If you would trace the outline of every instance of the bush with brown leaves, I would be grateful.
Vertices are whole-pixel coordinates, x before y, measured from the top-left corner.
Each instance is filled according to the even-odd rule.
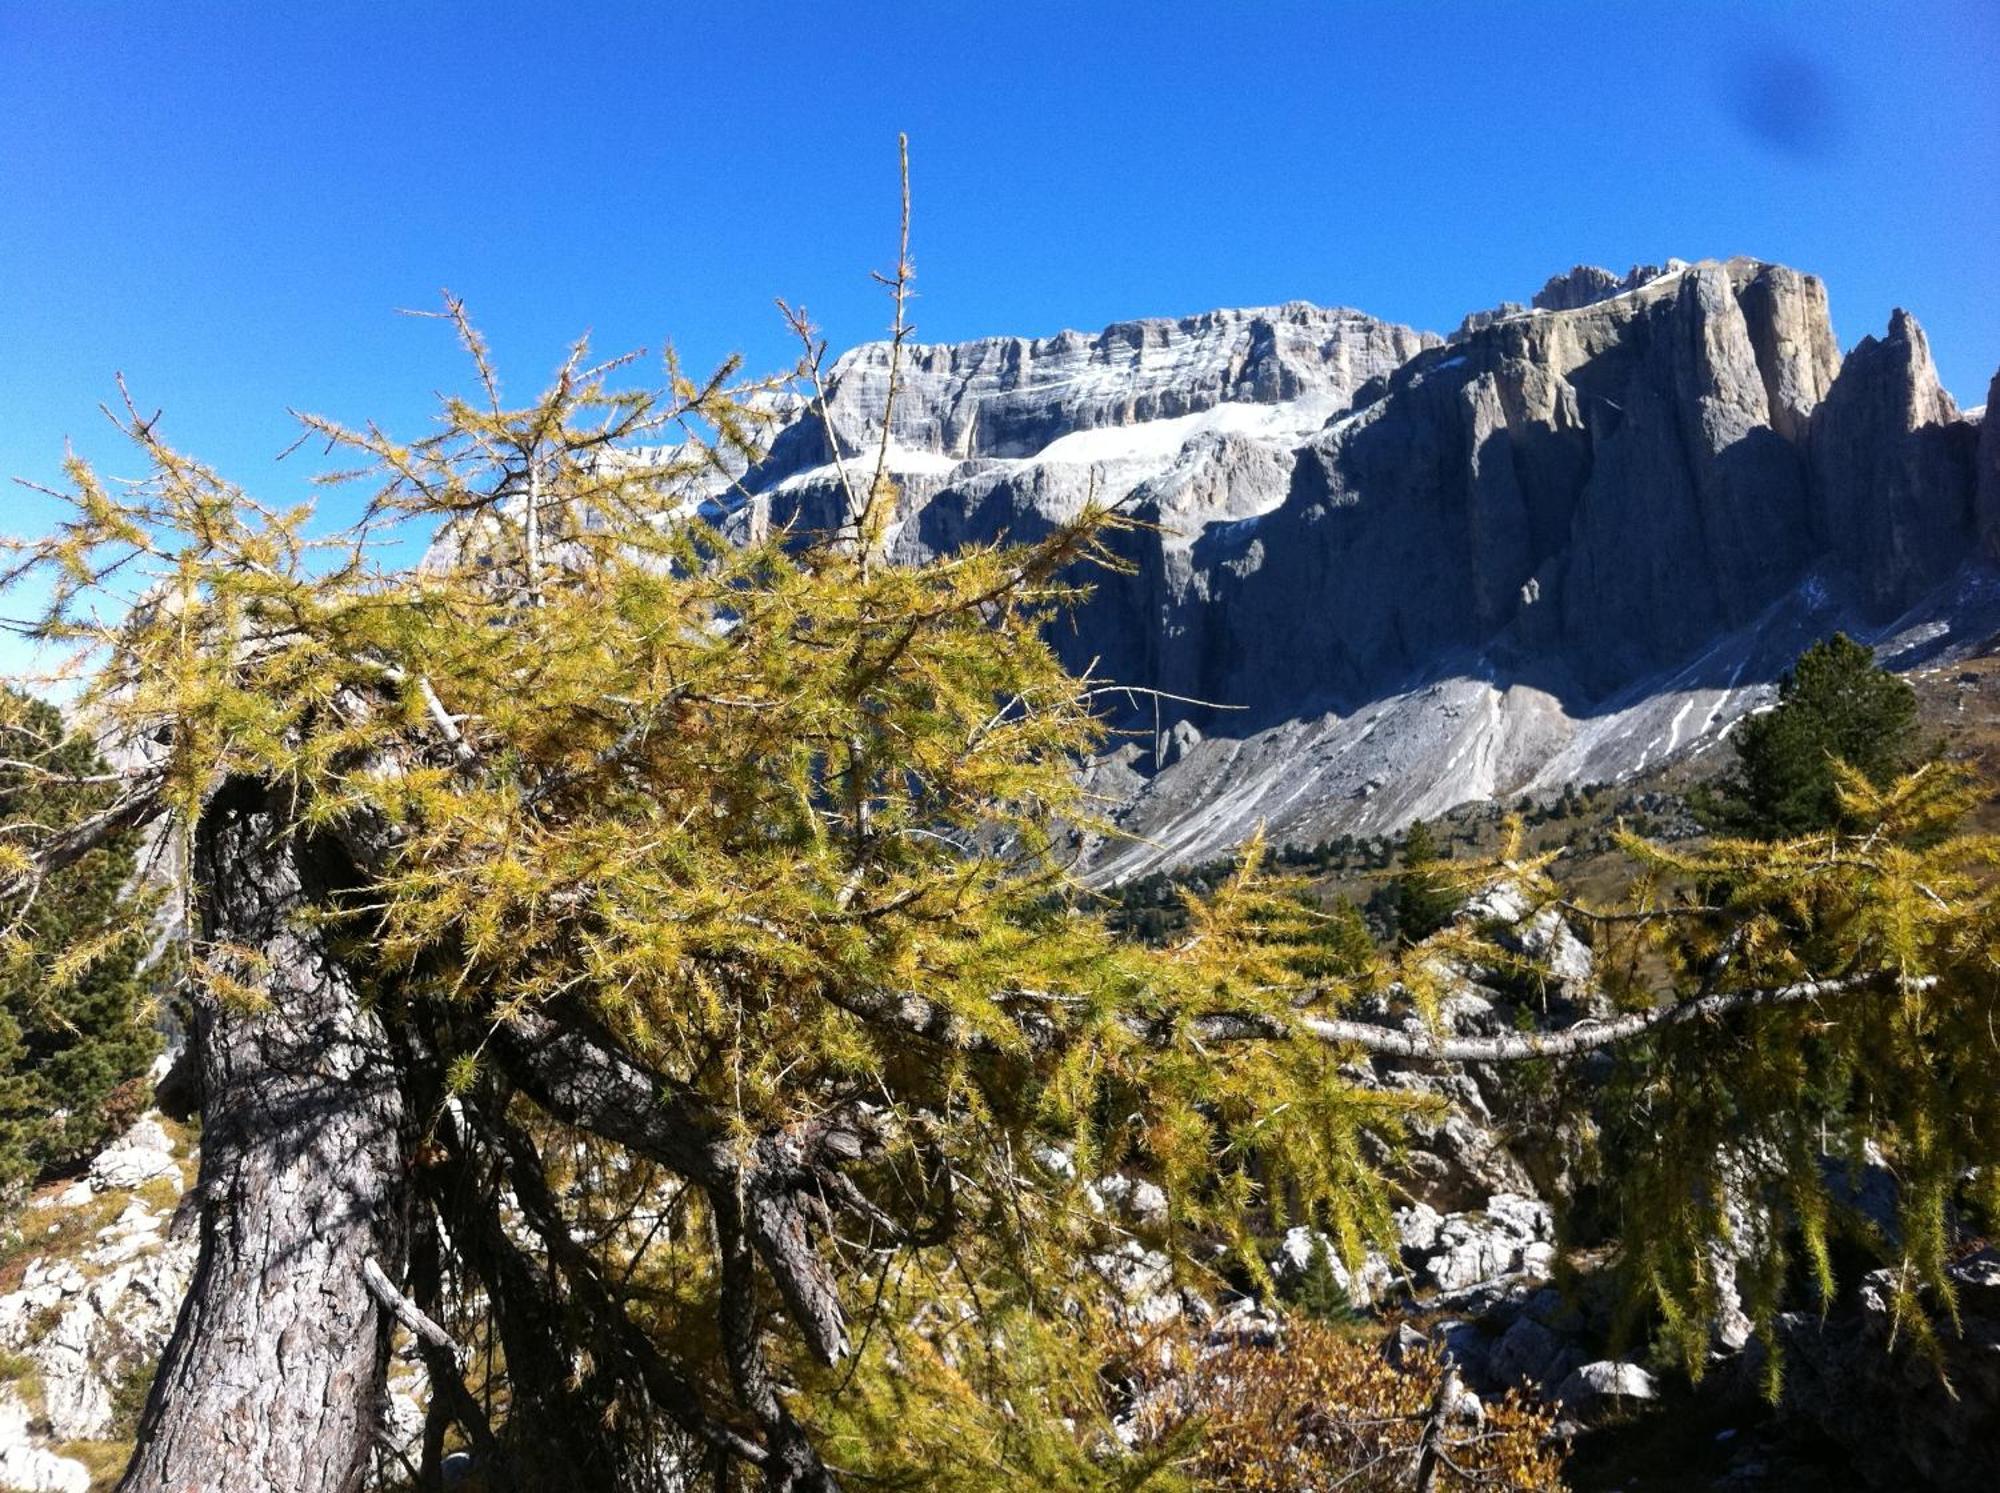
[[[1372,1345],[1312,1321],[1293,1320],[1274,1343],[1245,1339],[1204,1351],[1168,1351],[1141,1380],[1138,1425],[1142,1447],[1184,1439],[1192,1448],[1181,1468],[1191,1486],[1223,1493],[1287,1493],[1339,1488],[1344,1493],[1405,1493],[1417,1485],[1428,1441],[1433,1487],[1523,1490],[1527,1493],[1560,1493],[1561,1459],[1550,1439],[1553,1416],[1513,1397],[1481,1406],[1467,1394],[1439,1394],[1448,1369],[1430,1350],[1418,1350],[1394,1367]]]

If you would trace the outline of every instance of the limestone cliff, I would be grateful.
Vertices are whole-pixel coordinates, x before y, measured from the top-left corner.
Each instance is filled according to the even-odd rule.
[[[1058,642],[1070,664],[1142,689],[1119,715],[1132,737],[1098,772],[1150,848],[1106,847],[1110,870],[1221,851],[1265,819],[1278,835],[1383,829],[1470,799],[1622,774],[1709,741],[1758,701],[1797,647],[1837,626],[1927,649],[2000,618],[1993,586],[1969,561],[2000,529],[2000,452],[1940,388],[1923,332],[1905,312],[1841,359],[1821,281],[1779,265],[1742,259],[1556,275],[1526,307],[1471,316],[1450,342],[1349,311],[1299,305],[1121,324],[1102,332],[910,349],[888,457],[901,485],[891,553],[909,561],[1006,534],[1028,538],[1095,496],[1119,499],[1151,526],[1120,540],[1132,574],[1108,577]],[[835,456],[872,465],[887,389],[887,348],[875,344],[843,356],[830,377],[829,422],[804,414],[745,479],[751,517],[827,525],[839,514]]]

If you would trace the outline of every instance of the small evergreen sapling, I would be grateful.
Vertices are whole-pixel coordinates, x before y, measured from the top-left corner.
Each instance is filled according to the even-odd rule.
[[[1405,943],[1419,943],[1447,925],[1464,898],[1437,868],[1446,858],[1429,824],[1417,819],[1406,832],[1403,843],[1403,873],[1395,880],[1397,933]]]
[[[1295,1294],[1294,1304],[1301,1313],[1315,1321],[1327,1323],[1352,1319],[1354,1311],[1349,1293],[1334,1271],[1333,1259],[1324,1236],[1314,1230],[1308,1260]]]

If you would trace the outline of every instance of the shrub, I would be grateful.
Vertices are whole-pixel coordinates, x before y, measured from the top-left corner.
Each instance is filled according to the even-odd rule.
[[[1294,1322],[1276,1343],[1239,1342],[1201,1356],[1183,1355],[1143,1390],[1141,1444],[1162,1443],[1196,1430],[1192,1455],[1183,1465],[1193,1486],[1218,1493],[1276,1493],[1281,1490],[1341,1487],[1345,1493],[1404,1493],[1416,1485],[1417,1464],[1445,1368],[1428,1350],[1418,1350],[1397,1369],[1376,1350],[1319,1323]],[[1475,1487],[1538,1490],[1561,1490],[1560,1459],[1547,1444],[1553,1416],[1510,1397],[1486,1406],[1481,1421],[1452,1418],[1440,1427],[1436,1488]]]

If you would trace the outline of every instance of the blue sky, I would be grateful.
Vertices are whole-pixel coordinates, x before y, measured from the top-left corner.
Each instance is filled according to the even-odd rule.
[[[1881,328],[1899,303],[1927,326],[1948,387],[1977,404],[2000,357],[2000,7],[1984,1],[1850,5],[1077,3],[651,6],[595,4],[94,5],[0,0],[0,476],[55,477],[65,437],[121,470],[96,409],[121,369],[170,435],[276,499],[301,495],[307,468],[271,459],[291,439],[287,403],[413,431],[460,368],[440,327],[392,314],[449,288],[467,298],[524,394],[586,327],[605,351],[674,340],[697,365],[733,350],[774,369],[791,355],[771,297],[804,301],[838,347],[881,333],[887,308],[867,274],[893,257],[895,132],[912,136],[919,335],[938,341],[1303,298],[1442,329],[1571,265],[1751,253],[1824,275],[1844,345]],[[0,530],[32,528],[42,513],[16,490],[0,495]]]

